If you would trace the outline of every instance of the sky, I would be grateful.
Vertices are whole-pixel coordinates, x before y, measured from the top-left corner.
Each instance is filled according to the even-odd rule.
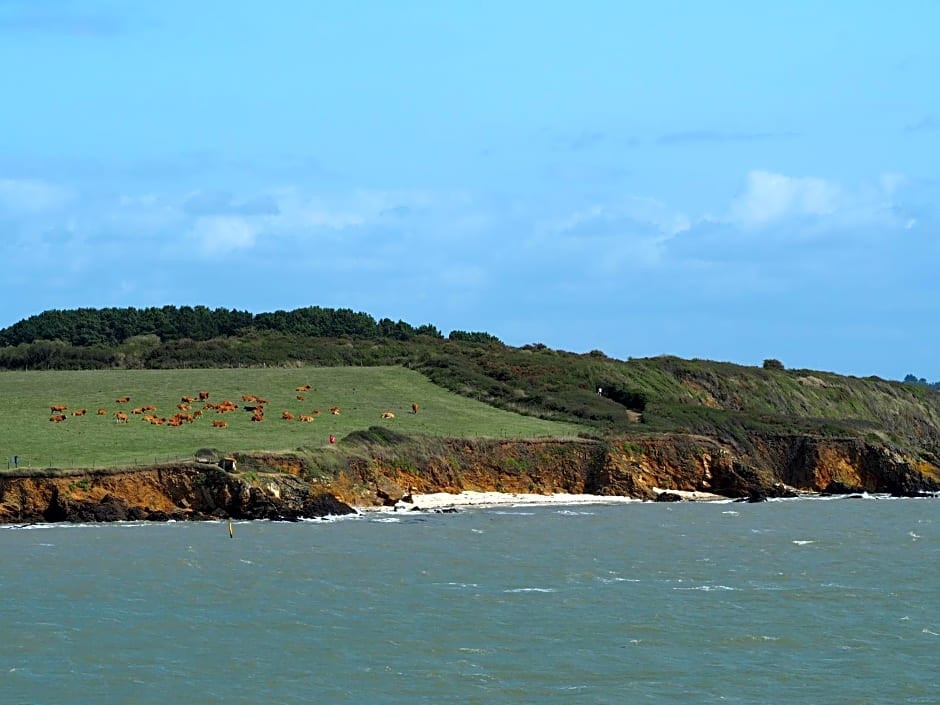
[[[464,1],[314,2],[295,0],[129,3],[122,0],[0,0],[0,251],[6,295],[0,298],[0,328],[49,309],[206,305],[256,313],[312,306],[344,308],[442,330],[487,331],[512,346],[535,343],[582,354],[596,349],[618,359],[666,354],[756,365],[772,357],[788,366],[862,376],[940,378],[940,0],[794,2]]]

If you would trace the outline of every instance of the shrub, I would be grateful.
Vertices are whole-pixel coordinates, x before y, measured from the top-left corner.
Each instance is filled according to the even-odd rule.
[[[770,370],[779,370],[781,371],[785,369],[783,363],[776,359],[771,358],[763,360],[763,369]]]

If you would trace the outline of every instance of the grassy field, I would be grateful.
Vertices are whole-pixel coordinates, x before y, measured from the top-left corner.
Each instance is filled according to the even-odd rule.
[[[0,470],[11,466],[10,459],[16,454],[21,468],[104,467],[162,462],[177,458],[191,458],[197,449],[207,447],[226,452],[255,450],[280,451],[327,446],[332,433],[342,445],[343,435],[378,424],[406,434],[452,437],[573,437],[584,428],[514,414],[453,394],[433,384],[419,373],[396,367],[341,367],[337,368],[294,368],[169,370],[120,370],[0,372]],[[255,395],[268,400],[264,422],[251,422],[249,413],[241,409],[223,415],[208,409],[193,423],[175,427],[153,425],[130,413],[132,408],[155,404],[159,416],[171,418],[183,396],[196,396],[201,389],[210,392],[209,402],[232,401],[243,407],[242,395]],[[321,410],[313,422],[284,421],[281,412],[312,415],[314,409]],[[66,420],[56,424],[49,420],[53,403],[67,405]],[[114,412],[128,412],[129,423],[117,423]],[[213,428],[212,420],[227,420],[228,428]],[[73,409],[87,409],[86,416],[72,416]],[[394,419],[381,419],[382,412],[393,411]],[[413,401],[421,405],[418,415],[411,412]],[[116,398],[130,396],[130,403],[118,404]],[[295,388],[310,384],[310,392],[298,392]],[[333,405],[340,407],[339,416],[328,413]],[[98,408],[107,409],[107,416],[96,415]]]

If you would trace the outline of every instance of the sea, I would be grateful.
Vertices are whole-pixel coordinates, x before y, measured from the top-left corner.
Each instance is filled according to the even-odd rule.
[[[233,524],[231,537],[227,522],[39,525],[0,528],[0,704],[338,704],[677,703],[859,705],[940,702],[940,499],[855,498],[777,500],[758,504],[707,502],[475,507],[454,513],[381,513],[297,523],[250,522]]]

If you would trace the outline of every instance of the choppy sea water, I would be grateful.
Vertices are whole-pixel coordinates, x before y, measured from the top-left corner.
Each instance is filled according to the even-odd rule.
[[[50,526],[0,529],[0,704],[332,703],[741,703],[884,704],[940,702],[940,502],[870,498],[754,504],[702,503],[477,508],[454,514],[371,515],[335,521],[236,524],[230,540],[226,523],[194,523]]]

